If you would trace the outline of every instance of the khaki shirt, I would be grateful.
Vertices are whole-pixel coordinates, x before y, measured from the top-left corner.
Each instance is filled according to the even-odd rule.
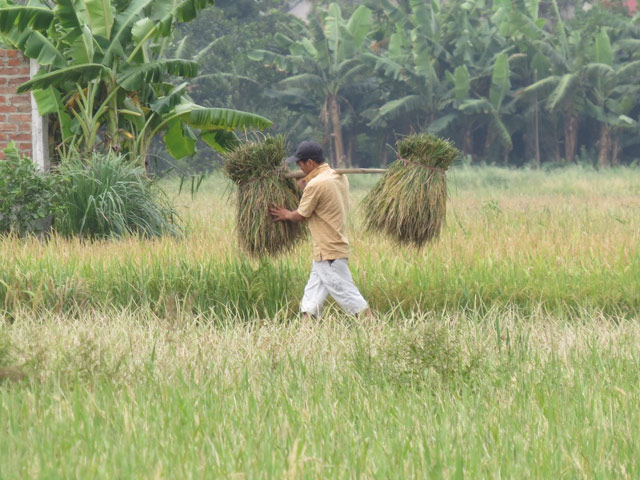
[[[325,163],[320,165],[305,177],[306,184],[297,212],[306,218],[312,239],[313,259],[317,261],[347,258],[349,254],[349,245],[346,233],[347,221],[347,216],[349,208],[349,185],[346,176],[337,173]]]

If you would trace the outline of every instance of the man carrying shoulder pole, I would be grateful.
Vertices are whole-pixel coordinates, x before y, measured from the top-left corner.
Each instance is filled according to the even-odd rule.
[[[304,191],[297,210],[292,211],[273,204],[269,211],[275,221],[289,221],[296,222],[307,221],[312,239],[313,265],[304,293],[301,305],[301,313],[319,317],[326,299],[329,294],[344,310],[353,315],[371,315],[368,305],[355,285],[348,266],[349,245],[346,233],[347,217],[349,206],[349,185],[346,176],[337,173],[325,162],[321,146],[315,142],[303,141],[298,146],[294,155],[285,161],[290,164],[296,163],[306,176],[297,183]]]

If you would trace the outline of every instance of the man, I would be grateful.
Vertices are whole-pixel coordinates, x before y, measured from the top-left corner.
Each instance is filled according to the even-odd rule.
[[[285,161],[290,164],[296,163],[307,177],[297,183],[304,190],[298,209],[293,211],[275,205],[270,208],[270,213],[275,221],[289,221],[296,222],[307,221],[312,239],[313,265],[301,304],[301,313],[317,317],[321,315],[322,307],[328,295],[332,296],[339,305],[350,314],[355,315],[363,313],[370,317],[370,311],[367,303],[354,283],[348,266],[349,246],[346,231],[349,198],[347,177],[337,173],[325,162],[321,146],[315,142],[303,141],[298,146],[294,155]]]

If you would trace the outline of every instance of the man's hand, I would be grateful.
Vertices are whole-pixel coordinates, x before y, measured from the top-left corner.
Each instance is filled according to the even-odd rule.
[[[269,213],[275,221],[285,221],[300,222],[306,219],[296,211],[291,211],[280,206],[273,204],[269,209]]]
[[[305,187],[306,187],[307,183],[304,179],[305,178],[297,178],[296,181],[297,185],[300,190],[304,191]]]

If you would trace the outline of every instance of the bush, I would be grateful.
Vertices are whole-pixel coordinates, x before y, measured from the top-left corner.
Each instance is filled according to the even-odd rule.
[[[361,378],[373,383],[387,383],[399,387],[423,388],[421,387],[437,388],[444,386],[449,388],[461,382],[469,384],[476,379],[476,374],[481,368],[481,358],[486,355],[481,351],[464,351],[459,333],[447,326],[420,319],[418,323],[406,329],[394,329],[386,334],[382,343],[374,346],[365,338],[358,339],[352,361]]]
[[[15,233],[23,235],[29,232],[36,232],[42,229],[42,220],[51,215],[51,201],[53,194],[53,181],[51,177],[38,172],[30,158],[20,155],[14,143],[10,142],[8,146],[3,150],[6,160],[0,160],[0,233]]]
[[[94,153],[88,162],[73,155],[60,167],[60,178],[58,191],[56,196],[57,210],[55,221],[56,230],[63,235],[81,235],[93,238],[107,238],[133,234],[148,236],[159,236],[165,234],[178,234],[177,213],[164,193],[154,181],[147,176],[144,169],[122,156],[112,153]]]

